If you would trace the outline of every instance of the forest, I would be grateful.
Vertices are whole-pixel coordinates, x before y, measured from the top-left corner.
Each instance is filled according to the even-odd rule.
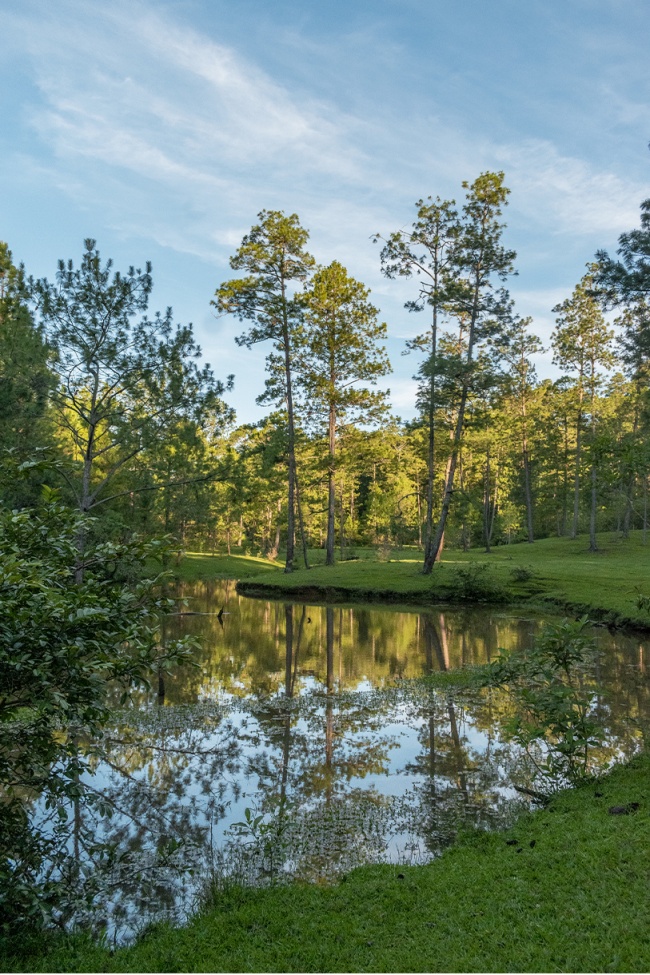
[[[444,547],[489,547],[553,536],[588,537],[589,548],[597,550],[599,531],[648,530],[649,414],[648,410],[650,201],[642,203],[640,228],[621,236],[616,257],[600,250],[586,265],[584,277],[556,308],[550,347],[559,378],[539,377],[532,359],[544,349],[526,309],[516,310],[505,285],[516,264],[503,218],[508,196],[503,173],[487,173],[463,185],[463,204],[431,197],[418,201],[409,228],[375,235],[382,270],[388,279],[408,278],[413,290],[407,309],[420,317],[423,331],[406,345],[418,383],[416,420],[406,423],[391,412],[387,394],[376,386],[391,373],[384,346],[387,331],[366,287],[336,261],[321,267],[307,249],[309,235],[296,216],[265,210],[230,259],[236,277],[216,285],[212,311],[245,327],[235,340],[248,348],[263,342],[268,379],[256,399],[270,408],[263,422],[239,425],[227,402],[234,377],[218,377],[203,363],[191,327],[177,323],[171,310],[149,315],[152,269],[116,271],[88,239],[79,264],[60,261],[54,281],[36,280],[14,263],[8,243],[0,244],[0,419],[5,456],[1,487],[5,509],[35,505],[44,482],[71,508],[90,516],[96,538],[171,535],[182,550],[250,553],[285,560],[286,571],[309,562],[309,549],[321,549],[327,564],[355,557],[357,547],[418,546],[428,573]]]

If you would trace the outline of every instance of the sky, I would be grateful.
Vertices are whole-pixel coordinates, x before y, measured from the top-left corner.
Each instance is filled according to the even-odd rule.
[[[503,243],[516,250],[518,275],[508,282],[519,315],[534,317],[533,329],[547,344],[554,324],[553,306],[569,296],[597,249],[616,250],[618,234],[639,225],[639,203],[650,195],[650,7],[647,0],[357,0],[110,0],[0,0],[0,236],[31,275],[54,277],[59,257],[79,262],[85,237],[95,238],[101,253],[120,269],[153,263],[152,312],[172,305],[177,322],[191,322],[204,353],[219,378],[235,373],[235,390],[228,398],[240,422],[254,422],[268,412],[254,403],[264,384],[265,345],[246,350],[233,342],[243,327],[230,317],[216,319],[209,305],[217,285],[235,275],[227,262],[262,209],[295,212],[310,233],[309,248],[321,265],[337,260],[368,287],[388,327],[387,349],[395,372],[386,380],[395,412],[406,420],[414,416],[416,356],[403,356],[405,341],[427,328],[424,316],[405,312],[403,303],[415,294],[414,282],[385,280],[372,235],[410,227],[420,197],[463,198],[462,184],[487,170],[503,170],[510,193]],[[555,375],[550,351],[536,360],[539,376]]]

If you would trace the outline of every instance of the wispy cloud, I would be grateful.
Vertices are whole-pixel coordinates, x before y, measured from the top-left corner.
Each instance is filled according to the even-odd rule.
[[[117,0],[107,5],[80,0],[24,0],[3,12],[4,57],[13,56],[30,83],[21,89],[20,111],[31,127],[30,137],[14,150],[8,136],[3,142],[6,169],[14,169],[13,184],[29,200],[29,186],[50,188],[88,214],[88,232],[99,237],[107,227],[118,241],[154,242],[169,253],[170,267],[179,253],[202,259],[202,306],[189,312],[198,321],[219,276],[229,274],[227,259],[262,208],[296,211],[312,233],[311,244],[320,261],[338,259],[369,286],[391,329],[392,352],[424,327],[424,316],[408,315],[402,305],[417,289],[415,281],[388,281],[381,277],[378,248],[369,241],[373,232],[387,233],[411,223],[416,199],[431,194],[463,200],[462,182],[487,169],[504,169],[512,194],[506,219],[524,270],[512,286],[520,313],[534,315],[537,329],[547,340],[553,325],[552,306],[567,295],[598,246],[613,247],[620,232],[638,224],[638,205],[649,191],[624,165],[604,164],[554,133],[542,139],[528,116],[528,95],[508,88],[504,97],[513,122],[498,129],[472,100],[453,101],[463,67],[448,61],[441,42],[438,75],[427,74],[429,49],[413,55],[387,11],[365,30],[359,19],[348,33],[303,34],[303,18],[297,18],[289,33],[268,16],[268,47],[281,53],[264,61],[255,44],[229,42],[213,9],[209,33],[189,25],[194,5]],[[643,127],[649,116],[641,91],[619,83],[611,65],[600,81],[604,111],[611,125]],[[401,411],[414,402],[411,380],[392,377],[393,400]],[[413,362],[392,356],[403,378],[413,372]],[[226,331],[211,324],[206,333],[225,344]],[[232,5],[232,20],[244,15]],[[205,340],[207,358],[217,358]],[[423,18],[431,5],[420,5]]]
[[[240,54],[162,16],[147,6],[89,6],[66,2],[45,9],[37,22],[29,17],[28,45],[43,103],[33,114],[33,124],[61,158],[92,160],[174,184],[212,188],[231,181],[235,169],[241,178],[264,169],[273,179],[273,170],[354,180],[362,177],[363,154],[346,139],[348,120],[304,94],[289,92]],[[70,24],[82,12],[83,31]]]
[[[363,115],[347,113],[333,102],[317,99],[305,88],[287,87],[236,50],[189,27],[147,3],[100,5],[61,0],[55,5],[32,1],[11,17],[15,38],[27,52],[42,99],[28,110],[35,132],[50,147],[52,179],[60,186],[75,186],[79,197],[104,204],[116,225],[127,223],[183,249],[213,258],[215,251],[230,250],[259,208],[275,207],[305,212],[324,246],[345,261],[355,256],[359,273],[376,274],[376,253],[360,244],[375,230],[389,231],[409,217],[410,202],[427,193],[460,194],[459,181],[492,166],[506,168],[513,202],[521,218],[555,234],[615,234],[635,220],[641,190],[614,174],[595,170],[587,161],[564,155],[548,141],[530,140],[518,145],[494,145],[487,136],[442,122],[431,99],[425,116],[419,104],[367,104]],[[165,234],[166,212],[171,229]]]
[[[519,210],[524,216],[556,235],[592,235],[596,240],[616,235],[636,222],[638,218],[638,205],[648,186],[623,179],[615,173],[596,169],[585,160],[565,155],[549,142],[544,140],[527,140],[522,145],[497,147],[494,155],[508,171],[508,179]]]

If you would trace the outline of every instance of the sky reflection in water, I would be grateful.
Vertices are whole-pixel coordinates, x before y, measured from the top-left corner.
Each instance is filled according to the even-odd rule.
[[[195,668],[185,668],[165,680],[165,697],[140,695],[108,731],[111,757],[93,770],[92,783],[115,802],[116,815],[92,824],[95,833],[138,855],[136,875],[129,857],[105,879],[103,917],[92,916],[92,924],[106,923],[108,936],[124,940],[146,921],[163,916],[183,919],[207,878],[232,874],[251,883],[265,883],[287,875],[325,881],[363,862],[426,862],[452,840],[461,825],[492,827],[506,824],[523,805],[513,785],[530,786],[533,777],[524,753],[506,738],[501,727],[512,711],[507,693],[491,689],[452,695],[409,679],[487,661],[504,649],[528,646],[542,625],[539,618],[520,618],[489,610],[420,611],[379,607],[318,607],[238,597],[231,582],[185,585],[188,614],[168,620],[166,637],[192,632],[203,640]],[[637,750],[650,712],[647,685],[642,679],[648,647],[635,638],[597,629],[593,636],[604,652],[594,675],[603,690],[594,701],[608,737],[599,757],[604,765]],[[173,842],[180,837],[184,844],[174,853]]]

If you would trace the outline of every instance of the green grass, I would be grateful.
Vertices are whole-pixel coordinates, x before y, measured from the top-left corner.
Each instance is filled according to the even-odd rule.
[[[280,563],[272,562],[265,558],[245,555],[216,555],[186,552],[179,566],[174,568],[174,574],[185,581],[204,581],[221,578],[236,579],[247,579],[252,576],[261,577],[276,571],[280,568]]]
[[[215,896],[214,904],[182,930],[163,926],[150,930],[137,945],[114,953],[75,939],[2,970],[57,971],[183,971],[294,972],[406,971],[427,972],[650,971],[650,845],[647,840],[650,823],[650,756],[639,756],[629,766],[618,768],[600,782],[560,794],[547,809],[522,817],[508,833],[474,833],[466,836],[430,865],[422,867],[375,867],[356,870],[336,886],[294,885],[258,890],[235,888]],[[609,815],[609,807],[638,803],[638,809],[628,815]]]
[[[650,545],[644,545],[639,531],[625,540],[615,533],[599,535],[600,552],[589,553],[585,537],[575,540],[553,538],[496,548],[489,556],[480,550],[465,552],[447,550],[430,578],[420,574],[421,558],[417,549],[394,550],[389,561],[379,561],[376,552],[358,550],[364,557],[354,561],[339,562],[331,568],[320,564],[309,570],[301,569],[289,574],[261,559],[233,557],[188,556],[179,569],[183,578],[208,578],[197,574],[199,564],[205,574],[214,566],[215,574],[243,580],[242,591],[316,598],[398,601],[419,603],[472,601],[471,594],[459,593],[456,572],[472,563],[487,564],[483,577],[493,585],[495,599],[587,614],[610,624],[650,627],[650,613],[638,609],[636,602],[637,589],[650,594]],[[519,578],[522,569],[529,573],[529,579]]]

